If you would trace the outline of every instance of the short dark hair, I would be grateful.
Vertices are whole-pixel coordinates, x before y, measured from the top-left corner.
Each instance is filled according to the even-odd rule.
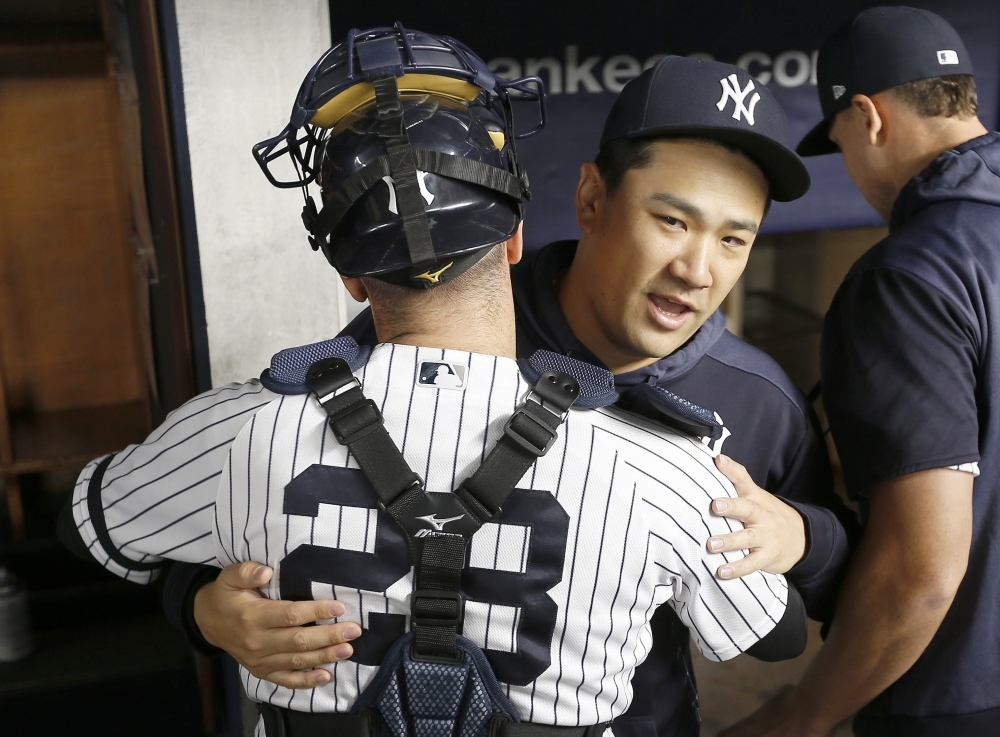
[[[620,138],[609,141],[601,147],[594,161],[604,182],[608,196],[612,197],[620,186],[626,173],[631,169],[641,169],[650,165],[653,157],[652,146],[658,140],[692,140],[713,144],[750,159],[745,152],[736,147],[712,138],[693,136],[661,136],[659,137],[631,138]],[[763,215],[767,215],[771,205],[771,199],[769,193]]]
[[[615,194],[628,170],[646,168],[653,160],[652,145],[658,138],[618,138],[605,143],[600,149],[595,159],[595,164],[604,182],[609,197]]]
[[[921,117],[949,117],[968,118],[978,114],[978,96],[973,75],[964,75],[950,75],[919,80],[890,88],[890,93],[908,105]]]

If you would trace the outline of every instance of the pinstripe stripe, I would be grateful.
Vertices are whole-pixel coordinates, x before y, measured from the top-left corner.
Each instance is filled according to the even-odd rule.
[[[604,674],[601,680],[601,686],[595,697],[595,712],[599,711],[599,700],[604,691],[609,674],[608,669],[608,644],[614,632],[614,618],[613,614],[619,597],[624,576],[624,567],[619,567],[618,583],[611,604],[609,630],[603,644],[604,660],[603,664]],[[626,525],[623,539],[629,539],[631,530],[636,495],[634,486],[630,502],[629,515]],[[609,505],[612,496],[609,492]]]
[[[573,545],[573,552],[569,572],[566,598],[567,602],[571,602],[577,551],[579,543],[579,536],[582,525],[582,511],[591,470],[593,465],[588,463],[580,494],[579,508],[575,520],[575,535]],[[564,618],[559,647],[559,674],[556,680],[554,688],[553,714],[557,721],[560,696],[559,689],[563,676],[563,655],[565,651],[564,647],[570,607],[566,606],[561,609]],[[592,457],[595,433],[592,427],[590,442],[590,449],[586,457]],[[605,525],[601,524],[602,530]]]

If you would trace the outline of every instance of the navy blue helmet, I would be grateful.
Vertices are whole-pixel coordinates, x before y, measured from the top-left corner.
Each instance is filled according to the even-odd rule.
[[[270,182],[277,187],[301,187],[306,200],[303,217],[313,249],[321,249],[330,263],[344,276],[369,276],[417,288],[430,288],[454,278],[470,267],[492,247],[514,235],[522,219],[524,203],[530,196],[526,174],[516,159],[515,139],[536,133],[545,123],[544,88],[539,77],[527,77],[511,82],[495,76],[478,56],[455,39],[405,29],[398,23],[393,27],[350,32],[346,40],[327,51],[308,73],[297,94],[290,122],[279,135],[255,145],[252,152]],[[537,104],[537,125],[519,136],[513,133],[513,100]],[[282,179],[271,169],[274,162],[287,156],[295,170],[292,177]],[[317,209],[307,190],[315,182],[322,192],[322,209]]]

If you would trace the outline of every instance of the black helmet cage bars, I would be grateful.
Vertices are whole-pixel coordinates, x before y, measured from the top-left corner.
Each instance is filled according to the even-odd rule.
[[[332,47],[316,62],[299,88],[289,124],[276,136],[254,145],[252,153],[270,183],[279,188],[302,188],[305,203],[303,218],[313,250],[322,250],[333,265],[332,247],[327,238],[354,202],[385,174],[391,174],[396,185],[412,268],[436,261],[426,215],[417,190],[416,167],[486,187],[515,199],[520,210],[530,195],[526,173],[518,163],[514,140],[535,134],[546,124],[544,86],[540,78],[531,75],[511,82],[494,75],[480,58],[462,43],[449,37],[408,31],[398,22],[393,26],[360,31],[352,28],[345,42]],[[476,86],[480,91],[469,103],[484,106],[505,122],[502,153],[506,153],[506,170],[454,156],[431,156],[411,148],[402,115],[402,106],[397,79],[407,74],[448,77]],[[341,184],[319,212],[308,193],[308,185],[317,181],[331,126],[313,124],[317,112],[340,93],[364,81],[374,87],[379,136],[386,142],[387,155]],[[539,123],[526,133],[515,134],[511,99],[538,103]],[[288,154],[298,178],[282,182],[270,172],[270,163]],[[420,284],[426,288],[439,282]]]
[[[491,108],[505,120],[508,131],[513,131],[514,125],[511,99],[538,103],[540,121],[530,130],[509,136],[514,139],[527,138],[539,132],[546,123],[546,102],[543,82],[538,76],[527,76],[511,81],[495,76],[476,54],[460,41],[446,36],[434,37],[450,48],[464,69],[416,62],[415,51],[437,48],[411,44],[404,27],[398,21],[392,28],[384,27],[361,31],[352,28],[345,43],[332,47],[317,61],[305,78],[297,94],[289,124],[277,135],[253,146],[253,155],[270,183],[279,188],[303,187],[316,180],[323,143],[329,131],[309,123],[316,111],[348,86],[366,80],[359,66],[355,64],[356,44],[391,33],[401,40],[408,60],[403,69],[464,79],[482,88],[479,103]],[[296,180],[282,181],[276,178],[270,170],[270,162],[289,155],[300,177]],[[334,86],[319,92],[314,91],[318,80],[343,65],[347,66],[346,83]],[[516,150],[510,143],[511,158],[516,162]]]

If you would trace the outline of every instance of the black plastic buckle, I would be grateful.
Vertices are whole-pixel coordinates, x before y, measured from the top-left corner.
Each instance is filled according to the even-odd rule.
[[[412,593],[411,620],[414,627],[454,627],[460,634],[464,618],[464,602],[460,593],[456,592],[437,589],[417,589]],[[455,603],[455,615],[451,617],[423,617],[417,615],[417,603],[418,599],[447,600]]]
[[[363,438],[382,426],[384,422],[383,417],[378,407],[372,399],[366,399],[365,401],[349,407],[330,420],[330,425],[338,442],[342,445],[348,446]],[[346,424],[348,419],[353,417],[360,412],[368,413],[368,418],[361,418],[365,423],[353,431],[348,433],[342,431],[342,423]]]
[[[557,439],[557,433],[551,428],[545,425],[523,409],[519,409],[508,421],[504,429],[504,434],[522,448],[539,457],[545,455]],[[514,426],[515,422],[518,418],[524,418],[528,420],[545,433],[548,437],[546,444],[542,447],[538,446],[529,439],[518,432]],[[542,407],[540,403],[536,403],[542,410],[552,412],[546,408]]]
[[[547,371],[541,375],[529,395],[529,400],[532,394],[536,395],[544,401],[557,407],[561,412],[566,413],[581,394],[579,384],[575,378],[568,374],[557,371]]]
[[[306,383],[316,395],[321,404],[346,390],[349,384],[360,388],[360,383],[354,375],[346,361],[338,357],[334,357],[315,362],[309,367],[306,378]]]

